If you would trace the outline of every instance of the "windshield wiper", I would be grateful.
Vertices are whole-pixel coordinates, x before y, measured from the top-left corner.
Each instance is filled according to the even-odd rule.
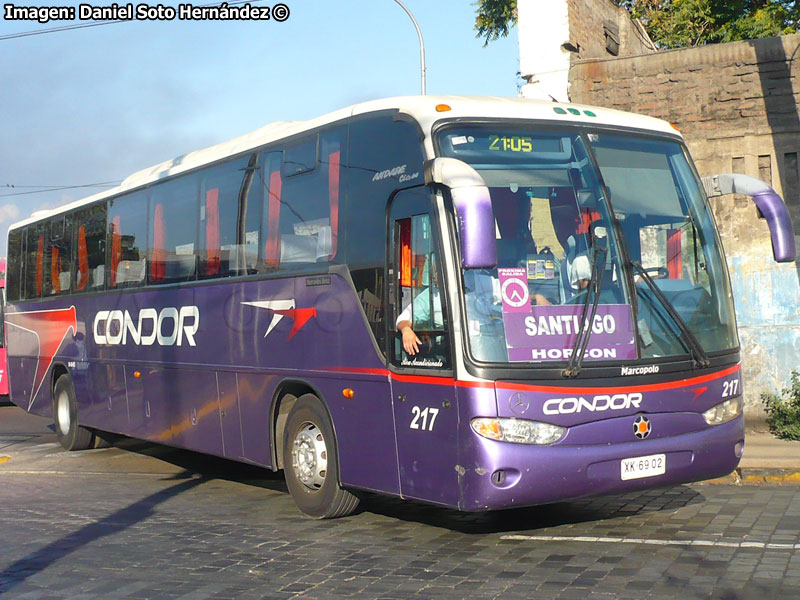
[[[634,261],[630,261],[631,266],[642,278],[652,293],[670,316],[680,331],[680,338],[688,348],[696,367],[701,368],[707,367],[711,364],[701,344],[691,331],[686,323],[668,299],[658,287],[653,280],[640,263]]]
[[[600,265],[605,265],[606,253],[607,249],[603,246],[595,245],[591,275],[583,308],[581,323],[568,365],[561,375],[565,377],[573,378],[579,375],[587,345],[592,331],[591,324],[594,320],[597,311],[602,283],[602,277],[600,277]],[[592,304],[590,318],[586,319],[587,309],[594,293],[594,298]]]

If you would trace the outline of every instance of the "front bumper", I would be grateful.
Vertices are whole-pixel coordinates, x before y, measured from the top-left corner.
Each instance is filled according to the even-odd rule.
[[[741,416],[725,424],[675,436],[608,444],[533,446],[492,441],[473,434],[472,443],[466,445],[462,459],[459,479],[460,499],[458,509],[465,511],[480,511],[543,504],[593,495],[627,492],[723,477],[733,471],[740,461],[744,440],[744,420]],[[666,454],[666,471],[663,475],[623,481],[620,472],[622,459],[657,454]]]

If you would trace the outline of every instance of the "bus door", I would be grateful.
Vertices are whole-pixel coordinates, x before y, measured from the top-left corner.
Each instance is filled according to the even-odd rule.
[[[390,242],[386,281],[389,286],[389,330],[387,354],[390,364],[401,496],[454,505],[458,503],[457,466],[457,431],[458,419],[451,356],[451,339],[437,236],[437,222],[433,213],[429,188],[420,187],[399,192],[391,201],[388,238]]]

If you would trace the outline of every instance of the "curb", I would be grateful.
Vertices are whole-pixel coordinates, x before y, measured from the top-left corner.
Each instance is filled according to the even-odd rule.
[[[795,469],[755,468],[737,468],[732,473],[727,476],[701,482],[705,484],[726,485],[732,485],[741,486],[746,485],[781,486],[785,485],[790,486],[800,485],[800,470]]]

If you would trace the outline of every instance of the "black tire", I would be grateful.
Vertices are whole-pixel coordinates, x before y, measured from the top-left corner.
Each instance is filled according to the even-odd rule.
[[[284,431],[283,448],[284,476],[291,496],[299,510],[306,515],[319,519],[334,518],[345,516],[353,512],[359,503],[359,498],[341,487],[339,479],[338,453],[332,425],[326,410],[320,400],[312,394],[305,394],[298,399],[290,411]]]
[[[53,393],[53,417],[57,436],[63,448],[72,451],[92,448],[94,444],[94,435],[90,430],[80,426],[78,422],[77,405],[73,386],[70,377],[65,374],[60,376],[56,382]]]

